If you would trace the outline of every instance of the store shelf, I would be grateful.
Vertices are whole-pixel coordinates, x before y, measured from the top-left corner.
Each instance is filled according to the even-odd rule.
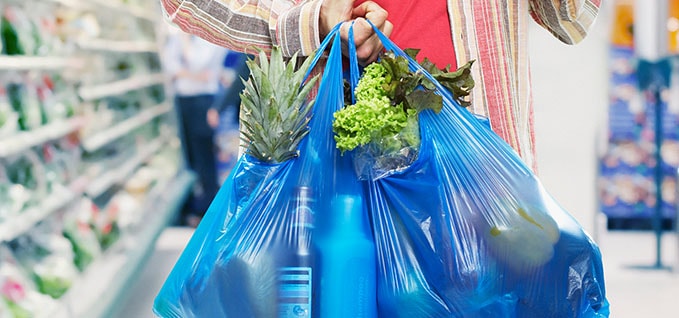
[[[37,224],[65,206],[69,203],[74,201],[79,195],[79,194],[63,189],[55,193],[50,194],[49,197],[42,201],[40,205],[30,208],[18,216],[8,219],[4,222],[0,222],[0,242],[6,242],[11,241],[27,232]]]
[[[52,57],[30,56],[14,56],[0,55],[0,70],[56,70],[80,68],[83,64],[82,59],[62,57]]]
[[[147,109],[132,117],[117,124],[111,128],[97,133],[82,140],[82,146],[85,151],[93,152],[138,128],[146,124],[155,118],[164,115],[172,110],[172,106],[167,103],[161,103],[151,108]]]
[[[195,179],[192,173],[184,171],[159,191],[159,195],[149,198],[141,209],[140,213],[144,213],[143,224],[133,233],[126,234],[103,255],[92,263],[62,298],[63,306],[59,312],[52,316],[58,318],[92,318],[111,317],[115,311],[119,310],[120,304],[132,283],[140,273],[152,252],[158,237],[162,231],[178,212],[190,189]]]
[[[20,153],[32,147],[40,145],[50,141],[61,138],[79,129],[83,124],[83,119],[79,117],[75,117],[70,119],[56,122],[43,126],[31,131],[18,132],[18,133],[6,137],[0,138],[0,158],[6,157]]]
[[[89,86],[84,86],[79,89],[79,95],[84,100],[93,100],[105,97],[123,94],[133,90],[139,89],[158,84],[163,84],[166,78],[165,75],[161,73],[155,74],[147,74],[134,76],[121,80],[109,83]]]
[[[156,52],[159,46],[155,42],[149,41],[122,41],[99,39],[90,39],[88,40],[83,40],[78,42],[78,46],[82,49],[87,50],[91,50],[115,52],[126,53],[133,53]]]
[[[148,160],[160,150],[165,143],[165,138],[159,138],[152,141],[141,149],[139,151],[136,155],[131,158],[121,166],[110,170],[88,184],[85,194],[92,198],[99,196],[112,187],[123,182],[140,166]]]
[[[173,107],[171,102],[148,105],[148,101],[161,92],[143,92],[150,87],[165,90],[169,77],[159,69],[158,63],[162,63],[159,45],[165,32],[160,7],[157,2],[122,0],[38,0],[48,2],[60,11],[46,12],[49,18],[84,16],[103,30],[119,27],[119,20],[124,19],[125,29],[113,36],[85,40],[73,33],[62,39],[74,45],[68,53],[45,56],[0,56],[0,72],[9,75],[36,71],[40,74],[63,74],[64,93],[75,89],[82,104],[75,107],[83,112],[96,106],[92,102],[109,97],[126,97],[130,102],[145,106],[130,118],[119,120],[92,134],[85,133],[85,120],[100,124],[109,119],[108,114],[95,113],[92,117],[79,117],[52,123],[27,131],[9,132],[0,136],[0,159],[29,154],[46,143],[77,134],[80,148],[76,153],[64,152],[81,158],[73,158],[73,169],[88,171],[65,187],[54,187],[54,191],[17,215],[0,222],[0,244],[4,244],[33,232],[45,230],[38,224],[54,221],[54,227],[64,227],[62,216],[77,202],[85,196],[94,197],[103,206],[118,189],[142,167],[162,151],[178,152],[167,157],[169,161],[181,160],[179,149],[164,149],[178,140],[174,122],[170,117]],[[86,269],[75,281],[67,293],[58,300],[59,308],[49,318],[95,318],[112,317],[133,281],[139,274],[152,252],[158,236],[177,214],[189,193],[195,178],[193,173],[182,171],[168,181],[166,173],[143,194],[135,192],[134,197],[146,197],[139,208],[140,222],[122,229],[120,238]],[[142,144],[134,135],[136,142],[125,143],[117,142],[158,121],[161,135],[144,139]],[[32,2],[12,1],[22,13],[32,19],[37,19],[41,13],[35,11]],[[85,153],[96,151],[114,142],[121,156],[112,161],[104,155]],[[128,63],[135,72],[123,71],[114,63]],[[108,83],[97,81],[96,78],[108,79]],[[48,164],[41,159],[36,165]],[[133,54],[131,59],[125,58],[126,54]],[[162,92],[171,97],[172,92]]]

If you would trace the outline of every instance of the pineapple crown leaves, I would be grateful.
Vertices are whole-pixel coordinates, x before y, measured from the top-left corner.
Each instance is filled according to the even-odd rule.
[[[298,148],[299,144],[308,133],[308,124],[311,118],[311,110],[314,102],[307,99],[319,76],[313,77],[305,82],[305,78],[313,58],[307,57],[301,65],[297,67],[297,53],[286,62],[279,47],[274,46],[271,52],[270,59],[263,50],[258,53],[257,60],[249,58],[246,62],[250,70],[249,80],[243,80],[245,87],[241,95],[241,101],[244,113],[242,120],[242,138],[247,146],[247,153],[261,161],[269,163],[279,163],[297,157],[299,153]]]

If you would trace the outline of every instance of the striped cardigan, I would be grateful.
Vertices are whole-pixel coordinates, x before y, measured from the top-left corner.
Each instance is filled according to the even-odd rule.
[[[532,100],[531,96],[527,40],[529,16],[561,41],[568,44],[576,44],[585,37],[598,12],[602,0],[447,0],[457,64],[462,65],[471,59],[476,60],[472,75],[477,83],[471,97],[472,111],[489,118],[494,131],[512,146],[529,166],[535,168],[535,159]],[[195,34],[217,44],[233,50],[254,54],[257,49],[269,50],[273,44],[280,46],[287,57],[299,52],[304,56],[311,54],[320,44],[318,22],[321,0],[160,0],[168,19],[187,32]]]

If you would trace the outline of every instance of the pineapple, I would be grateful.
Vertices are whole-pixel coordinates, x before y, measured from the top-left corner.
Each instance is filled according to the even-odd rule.
[[[273,46],[269,60],[264,52],[260,51],[257,61],[250,59],[246,62],[250,70],[249,80],[244,81],[245,87],[240,95],[242,108],[241,124],[241,135],[246,147],[246,153],[263,162],[270,163],[280,163],[299,156],[298,145],[308,133],[308,124],[310,120],[313,101],[306,101],[319,76],[313,77],[304,84],[303,81],[312,60],[310,57],[306,58],[300,67],[296,68],[297,58],[296,54],[287,63],[283,58],[280,47]]]

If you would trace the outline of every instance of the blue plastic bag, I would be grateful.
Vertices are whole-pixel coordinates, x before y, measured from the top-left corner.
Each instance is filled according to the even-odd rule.
[[[337,317],[357,317],[353,313],[362,311],[361,317],[376,317],[376,256],[366,206],[363,202],[364,185],[357,179],[348,156],[341,156],[335,148],[331,127],[333,113],[343,105],[342,55],[338,27],[325,40],[310,69],[320,60],[327,45],[334,40],[312,112],[308,136],[300,143],[300,156],[276,165],[262,163],[247,155],[241,156],[221,188],[157,296],[152,310],[160,317],[203,318],[232,317],[320,317],[321,308]],[[346,235],[346,231],[337,231],[332,224],[344,210],[356,221],[365,225],[352,239],[361,244],[347,245],[348,237],[325,244],[331,233]],[[366,256],[356,263],[345,263],[352,268],[339,268],[353,275],[338,279],[330,270],[343,259],[327,254],[328,250],[350,252],[352,260],[360,249]],[[360,302],[347,306],[333,295],[350,295],[360,298]],[[302,211],[304,215],[292,213]]]
[[[420,71],[435,84],[444,101],[444,108],[438,115],[428,109],[419,114],[421,143],[417,159],[406,169],[391,172],[357,173],[374,177],[367,181],[368,199],[378,256],[378,307],[380,317],[608,317],[609,311],[605,290],[602,262],[599,249],[581,227],[545,190],[531,170],[523,163],[515,151],[476,116],[458,105],[451,95],[427,72],[375,28],[387,50],[407,58],[412,71]]]
[[[153,311],[160,317],[287,317],[289,312],[306,317],[608,317],[600,251],[573,218],[548,195],[535,176],[508,145],[492,132],[487,124],[457,104],[447,91],[439,86],[438,91],[444,98],[444,110],[438,114],[428,111],[420,114],[421,145],[416,160],[405,169],[377,174],[379,178],[359,181],[354,168],[353,153],[342,155],[336,150],[332,132],[333,113],[343,107],[342,60],[337,27],[322,45],[334,41],[319,89],[308,136],[301,145],[299,157],[279,165],[266,165],[247,156],[241,157],[221,189],[156,298]],[[313,229],[304,234],[309,252],[321,261],[295,277],[310,281],[311,288],[294,290],[295,294],[306,293],[292,311],[288,303],[281,300],[281,268],[289,269],[284,263],[291,255],[289,247],[300,238],[299,222],[287,211],[294,211],[301,200],[313,209]],[[371,227],[360,235],[348,235],[336,228],[347,210],[349,215],[364,217]],[[363,241],[362,249],[354,248],[359,245],[329,244],[331,233],[342,233],[344,241]],[[376,260],[365,257],[349,263],[362,252],[369,251],[372,239]],[[401,56],[406,55],[380,33],[386,48]],[[358,76],[355,54],[350,52],[352,70],[352,84]],[[342,261],[349,266],[344,277],[336,275]],[[424,73],[435,82],[415,61],[410,60],[411,68]],[[300,187],[312,191],[311,199],[299,192]],[[328,250],[346,255],[328,255]],[[337,208],[335,202],[344,202],[343,207]]]

